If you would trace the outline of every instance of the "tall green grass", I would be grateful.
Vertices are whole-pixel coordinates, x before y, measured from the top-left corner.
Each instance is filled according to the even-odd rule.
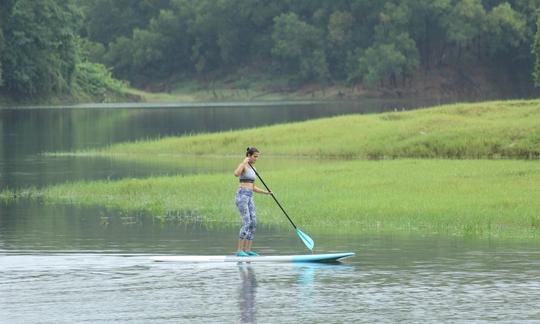
[[[331,161],[303,166],[301,162],[293,168],[278,170],[259,170],[295,222],[305,230],[316,228],[328,231],[353,232],[359,229],[374,231],[405,231],[465,235],[532,238],[540,234],[540,188],[540,164],[532,161],[410,160],[390,161]],[[235,224],[239,222],[234,200],[237,180],[231,173],[108,181],[82,182],[52,186],[44,189],[32,189],[18,195],[23,198],[41,199],[50,203],[86,205],[100,205],[132,212],[141,211],[164,219],[173,218],[188,222]],[[289,226],[290,225],[269,196],[256,195],[259,224]],[[3,192],[4,199],[14,193]]]
[[[114,145],[100,150],[75,153],[82,154],[136,158],[147,156],[216,155],[236,155],[248,145],[254,145],[260,148],[265,155],[276,156],[332,158],[336,159],[437,158],[479,159],[486,158],[538,159],[540,155],[540,100],[532,101],[506,101],[449,105],[405,112],[396,112],[373,115],[352,115],[236,131],[170,138]]]

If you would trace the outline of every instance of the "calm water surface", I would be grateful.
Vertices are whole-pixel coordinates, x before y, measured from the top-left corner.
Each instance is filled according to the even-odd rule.
[[[358,256],[338,265],[244,264],[184,264],[151,262],[147,256],[161,254],[230,254],[235,245],[236,229],[209,229],[194,225],[154,223],[151,218],[107,212],[103,210],[33,204],[4,206],[9,212],[0,225],[0,307],[4,323],[137,322],[192,322],[207,321],[220,323],[331,322],[454,322],[495,320],[512,322],[540,320],[539,300],[540,296],[540,253],[536,245],[524,243],[455,239],[440,237],[400,237],[360,234],[343,237],[336,235],[313,235],[319,252],[354,251]],[[261,254],[298,253],[305,252],[293,233],[286,228],[263,228],[259,232],[255,245]]]
[[[465,322],[500,321],[515,322],[540,320],[539,300],[540,296],[540,253],[536,245],[524,243],[456,239],[441,237],[413,237],[358,234],[345,236],[312,234],[317,244],[317,252],[354,251],[358,255],[340,264],[184,264],[151,262],[148,255],[169,254],[230,254],[235,245],[236,229],[207,229],[197,225],[159,224],[143,216],[133,216],[94,209],[26,204],[12,208],[12,217],[2,217],[0,228],[0,307],[4,323],[134,322],[139,323],[181,322],[251,323],[302,322]],[[288,228],[259,228],[255,247],[261,254],[304,253],[303,246]]]
[[[10,204],[0,203],[0,323],[69,323],[92,322],[177,323],[210,322],[214,323],[345,322],[496,322],[540,322],[540,250],[537,242],[465,239],[434,236],[395,236],[360,232],[346,235],[319,234],[303,224],[302,228],[316,240],[316,252],[354,251],[357,255],[341,264],[322,265],[312,264],[183,264],[151,262],[148,256],[162,254],[230,254],[234,248],[238,229],[234,226],[203,226],[172,221],[163,223],[143,215],[72,206],[48,206],[34,202],[21,201]],[[327,104],[263,107],[129,108],[115,110],[100,108],[0,110],[0,190],[9,187],[43,186],[72,180],[135,177],[143,177],[153,174],[212,172],[223,169],[221,164],[176,168],[126,163],[100,159],[62,158],[43,157],[40,153],[97,147],[123,141],[247,127],[362,111],[368,112],[389,109],[393,106],[332,105]],[[262,254],[290,254],[307,252],[284,220],[284,228],[266,227],[262,219],[254,246]]]
[[[249,106],[245,104],[227,104],[207,106],[173,105],[161,108],[150,105],[120,105],[118,109],[105,105],[68,108],[0,109],[0,188],[7,187],[14,188],[32,186],[42,186],[57,182],[64,182],[68,180],[134,177],[141,177],[153,174],[192,173],[201,171],[191,166],[183,168],[167,168],[116,162],[104,159],[85,159],[65,157],[48,157],[39,154],[45,152],[68,151],[107,146],[115,143],[197,133],[222,131],[303,120],[354,113],[374,113],[410,107],[427,106],[429,102],[413,101],[379,100],[367,100],[360,102],[336,103],[264,104],[260,103]],[[213,167],[213,171],[222,167],[218,165]]]

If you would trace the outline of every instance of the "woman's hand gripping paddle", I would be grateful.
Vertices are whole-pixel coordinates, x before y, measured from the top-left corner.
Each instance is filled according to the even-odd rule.
[[[294,228],[296,232],[297,235],[309,250],[313,250],[315,244],[313,240],[305,233],[300,230],[294,223],[271,191],[263,180],[258,173],[253,167],[250,162],[248,163],[251,168],[252,168],[256,175],[261,181],[265,187],[267,191],[271,192],[271,195],[274,200],[280,208]]]

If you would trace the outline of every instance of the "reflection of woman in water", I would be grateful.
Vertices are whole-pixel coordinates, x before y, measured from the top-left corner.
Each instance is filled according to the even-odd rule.
[[[239,264],[239,268],[241,280],[240,299],[240,311],[241,315],[240,322],[243,323],[256,323],[256,311],[255,302],[256,288],[257,284],[255,274],[253,269],[251,266],[243,264]]]
[[[259,188],[254,185],[256,178],[256,173],[250,164],[255,164],[259,157],[259,151],[253,147],[248,147],[246,153],[246,157],[238,166],[234,172],[234,176],[239,177],[240,185],[236,194],[236,202],[242,221],[242,226],[240,230],[236,256],[257,256],[259,255],[251,250],[252,244],[256,228],[256,217],[255,206],[253,198],[253,192],[271,195],[271,192]]]

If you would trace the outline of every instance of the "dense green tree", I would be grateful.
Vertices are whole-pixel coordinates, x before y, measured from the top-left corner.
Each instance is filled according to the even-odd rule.
[[[327,28],[327,48],[326,50],[329,63],[329,67],[337,77],[342,79],[347,73],[346,69],[347,55],[354,49],[353,36],[353,27],[355,23],[353,16],[350,12],[342,11],[335,11],[329,16]]]
[[[136,28],[133,32],[131,38],[120,36],[114,42],[110,43],[108,52],[104,60],[113,70],[117,76],[138,82],[142,80],[166,78],[174,74],[190,73],[194,70],[191,61],[191,55],[193,40],[188,32],[188,22],[193,18],[194,2],[187,0],[176,0],[170,9],[160,11],[159,15],[151,19],[147,30]]]
[[[109,44],[109,48],[104,57],[104,61],[109,63],[115,76],[128,79],[132,81],[140,77],[139,71],[136,71],[133,65],[133,58],[134,44],[130,38],[122,36],[120,36],[113,42]]]
[[[4,24],[4,47],[2,59],[4,82],[8,90],[23,95],[46,95],[51,93],[69,91],[72,78],[78,58],[78,51],[76,43],[77,33],[81,15],[72,0],[43,0],[39,1],[25,0],[16,0],[13,5]]]
[[[0,53],[3,53],[4,51],[4,44],[3,31],[4,30],[0,29]],[[3,83],[3,78],[2,73],[3,75],[2,66],[2,54],[0,54],[0,88],[2,87]]]
[[[85,15],[85,21],[83,31],[83,36],[87,36],[90,40],[104,44],[108,44],[120,36],[129,37],[135,28],[142,28],[146,27],[150,20],[158,14],[161,9],[167,8],[169,4],[169,0],[77,0]]]
[[[526,25],[532,30],[536,30],[536,23],[538,15],[538,10],[540,7],[540,0],[512,0],[507,2],[511,4],[512,8],[513,8],[523,16],[525,17]]]
[[[449,15],[445,17],[445,21],[448,41],[456,45],[458,52],[458,58],[459,60],[464,49],[469,48],[479,39],[485,29],[486,19],[486,12],[480,0],[458,0],[457,4],[451,9]]]
[[[397,85],[397,79],[406,77],[418,64],[418,54],[413,40],[405,33],[394,36],[395,42],[381,43],[376,44],[367,49],[364,53],[356,56],[357,60],[356,64],[351,67],[350,79],[363,81],[367,86],[372,87],[382,84],[386,80],[390,80],[393,85]]]
[[[198,74],[207,80],[236,71],[249,71],[256,68],[259,72],[280,74],[296,82],[348,81],[352,83],[361,82],[369,86],[398,85],[421,72],[445,65],[458,68],[470,64],[504,66],[508,61],[533,69],[530,49],[533,45],[540,0],[270,0],[2,0],[0,4],[0,90],[34,95],[69,91],[74,72],[82,62],[77,79],[94,84],[99,75],[110,78],[102,66],[92,66],[92,62],[104,63],[116,77],[129,80],[136,85],[193,77]]]
[[[359,60],[359,67],[360,71],[363,71],[363,76],[362,81],[368,86],[372,87],[382,82],[384,78],[393,74],[400,72],[402,66],[405,65],[406,57],[398,50],[396,48],[394,44],[378,44],[378,45],[368,48],[363,56]]]
[[[520,46],[525,40],[527,36],[526,21],[519,13],[514,10],[509,3],[502,3],[493,8],[487,15],[487,36],[485,41],[488,52],[493,55],[495,53]]]
[[[297,73],[302,81],[312,78],[318,80],[323,80],[328,77],[328,71],[325,54],[322,50],[323,44],[322,31],[306,22],[301,20],[297,14],[293,13],[287,13],[279,16],[274,19],[274,29],[272,35],[274,43],[272,50],[272,54],[278,61],[284,69],[293,73]]]
[[[80,53],[82,60],[85,60],[93,62],[103,62],[105,56],[107,51],[107,49],[105,45],[101,43],[92,41],[87,38],[79,38]]]
[[[255,54],[261,54],[260,49],[269,48],[268,44],[271,25],[274,14],[279,14],[279,9],[277,10],[274,2],[267,5],[262,1],[230,0],[217,0],[213,1],[195,1],[194,17],[188,21],[188,33],[192,36],[194,43],[192,47],[192,60],[196,68],[197,72],[210,71],[220,67],[238,66],[240,62],[247,60]]]
[[[243,17],[234,15],[238,1],[217,0],[215,1],[202,1],[196,2],[196,15],[190,22],[189,30],[192,34],[194,38],[194,44],[192,48],[192,59],[195,65],[197,72],[204,72],[215,69],[222,63],[230,64],[234,57],[236,51],[241,50],[240,43],[240,34],[237,26],[243,23]],[[234,16],[236,19],[229,19]]]
[[[186,30],[185,19],[179,19],[172,10],[162,10],[157,18],[151,20],[149,30],[136,29],[133,34],[133,42],[134,46],[132,67],[148,76],[161,79],[166,78],[176,71],[180,71],[191,72],[190,57],[190,46],[189,35],[178,31]]]
[[[352,38],[352,28],[354,21],[354,19],[351,13],[342,11],[334,11],[330,16],[328,23],[328,40],[331,46],[341,47],[340,48],[346,47],[349,45]]]
[[[410,36],[407,31],[411,13],[411,9],[407,2],[394,3],[388,2],[380,13],[379,18],[379,23],[375,27],[375,37],[373,45],[368,48],[365,52],[359,50],[357,56],[353,56],[353,61],[350,65],[349,80],[361,80],[368,86],[375,86],[388,79],[392,80],[392,85],[396,85],[398,78],[404,78],[418,66],[419,62],[419,54],[415,42]]]
[[[4,31],[7,27],[7,24],[9,20],[15,0],[5,0],[0,2],[0,90],[3,85],[3,74],[2,63],[5,59],[5,50],[6,48],[4,36]]]
[[[372,85],[390,80],[395,83],[412,75],[418,67],[428,70],[441,64],[456,63],[466,60],[471,63],[487,59],[527,58],[527,46],[531,46],[536,19],[536,10],[540,5],[540,0],[386,0],[382,1],[360,0],[284,0],[274,1],[250,0],[130,0],[131,6],[126,10],[126,0],[79,0],[85,8],[88,34],[92,41],[86,50],[94,60],[101,61],[112,67],[115,75],[137,81],[187,76],[195,72],[207,76],[220,71],[224,73],[248,65],[257,66],[262,69],[288,75],[297,81],[320,80],[349,80],[354,83],[369,79]],[[367,63],[382,53],[389,54],[380,58],[378,64],[368,68]]]
[[[438,62],[445,55],[445,51],[447,47],[446,35],[445,18],[449,13],[452,5],[450,0],[408,0],[410,9],[414,14],[409,16],[409,33],[411,38],[415,40],[421,59],[422,63],[427,70],[431,69],[434,62]]]
[[[540,86],[540,17],[539,15],[537,22],[537,30],[536,34],[533,48],[534,60],[534,68],[533,75],[536,86]]]

